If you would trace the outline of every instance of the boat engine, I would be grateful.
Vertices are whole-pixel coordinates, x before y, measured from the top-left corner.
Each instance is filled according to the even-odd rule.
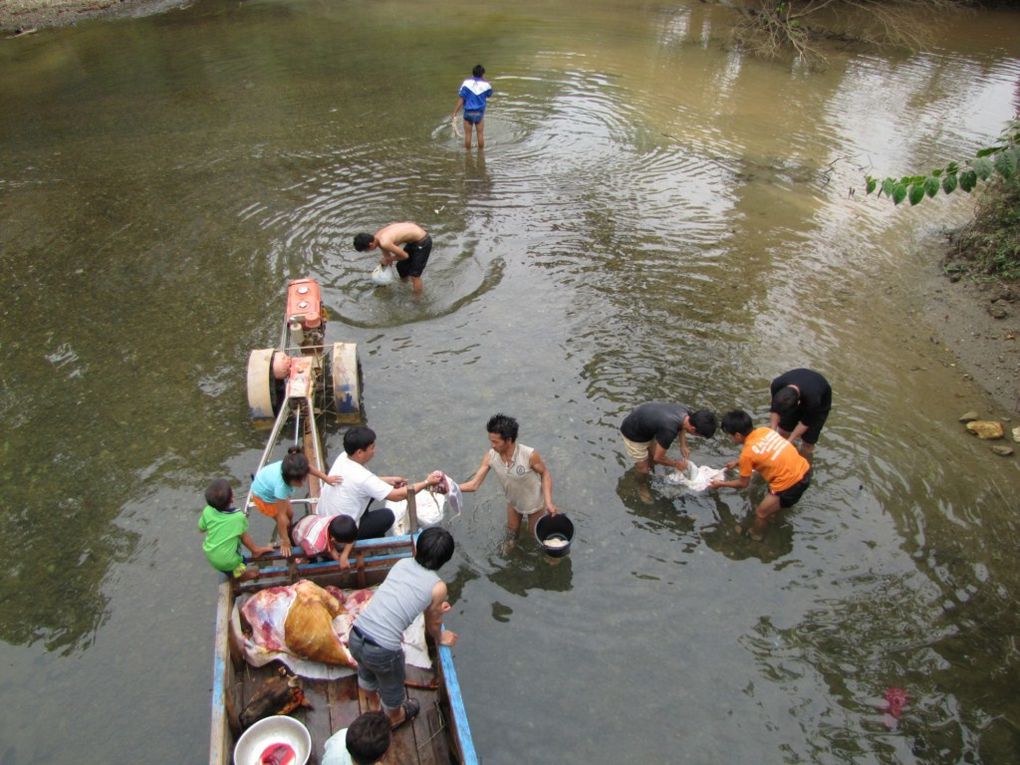
[[[287,347],[321,348],[324,342],[325,326],[325,318],[321,303],[321,294],[319,284],[310,278],[290,281],[288,289],[286,317],[288,338]]]

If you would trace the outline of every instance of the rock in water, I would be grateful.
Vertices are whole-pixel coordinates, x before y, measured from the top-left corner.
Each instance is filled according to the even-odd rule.
[[[1001,456],[1010,456],[1014,454],[1014,450],[1012,447],[1003,445],[996,445],[990,447],[993,452]]]
[[[1012,429],[1012,437],[1015,442],[1020,443],[1020,426],[1019,426]]]
[[[972,410],[965,413],[959,417],[959,422],[965,423],[974,421],[979,419],[979,415],[976,411]]]
[[[1004,438],[1004,429],[1002,424],[998,421],[976,420],[966,424],[968,430],[979,438],[985,440],[994,440]]]

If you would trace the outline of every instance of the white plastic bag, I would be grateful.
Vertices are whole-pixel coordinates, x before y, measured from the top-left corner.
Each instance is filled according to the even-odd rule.
[[[419,527],[423,528],[438,525],[443,521],[446,499],[444,495],[432,492],[424,488],[415,494],[416,506],[416,514]],[[407,514],[407,500],[387,500],[385,505],[394,512],[394,526],[398,526]]]
[[[400,279],[395,264],[391,264],[388,266],[383,266],[380,262],[371,273],[371,278],[374,283],[379,286],[386,286],[394,283]]]
[[[689,460],[686,473],[675,470],[664,479],[669,483],[681,485],[693,492],[705,491],[712,480],[721,479],[726,475],[724,469],[719,469],[706,466],[698,466]]]

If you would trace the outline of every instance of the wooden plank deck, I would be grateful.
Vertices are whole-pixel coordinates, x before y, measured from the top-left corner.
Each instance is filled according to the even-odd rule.
[[[440,707],[440,690],[436,671],[406,666],[408,695],[419,702],[421,709],[415,720],[394,730],[391,748],[381,762],[385,765],[447,765],[452,761],[447,740],[447,721]],[[310,705],[293,711],[289,714],[304,723],[309,730],[313,743],[313,750],[309,762],[315,764],[321,760],[325,742],[332,734],[347,727],[363,712],[379,710],[377,697],[369,698],[358,687],[356,674],[332,681],[301,678],[304,694]],[[257,669],[242,661],[236,671],[233,691],[243,707],[265,681],[277,673],[280,665],[277,661]]]

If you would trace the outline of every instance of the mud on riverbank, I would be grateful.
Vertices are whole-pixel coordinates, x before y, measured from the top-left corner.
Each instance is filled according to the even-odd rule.
[[[941,263],[932,263],[924,285],[923,303],[924,319],[934,332],[931,339],[954,357],[957,368],[987,392],[1001,410],[982,414],[1020,419],[1020,285],[980,280],[966,275],[955,282],[946,276]],[[960,410],[979,408],[964,404]]]
[[[72,25],[85,19],[143,16],[161,12],[187,4],[188,0],[8,0],[0,4],[0,29],[7,30],[9,34],[0,35],[7,38],[20,36],[41,28]]]

